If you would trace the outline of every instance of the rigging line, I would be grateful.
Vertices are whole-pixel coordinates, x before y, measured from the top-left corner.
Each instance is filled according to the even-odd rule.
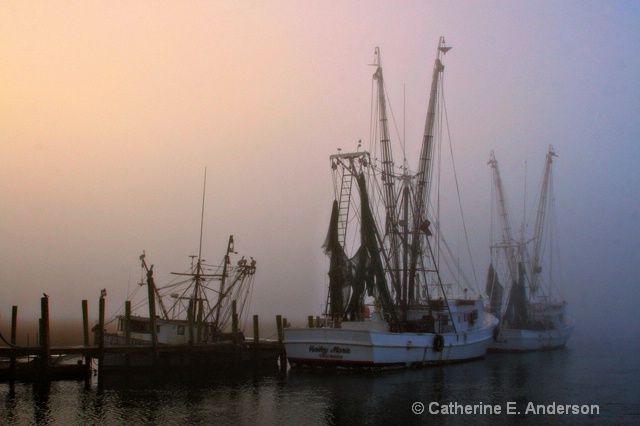
[[[0,333],[0,340],[1,340],[7,345],[10,347],[15,348],[21,348],[21,346],[16,345],[10,342],[5,339],[1,332]]]
[[[491,188],[490,193],[491,200],[490,205],[490,233],[489,237],[490,245],[490,262],[494,263],[493,262],[494,254],[494,250],[491,248],[495,245],[494,238],[494,226],[495,210],[494,210],[496,202],[495,187],[493,174],[490,169],[491,182],[490,187]]]
[[[523,208],[523,219],[521,231],[521,243],[523,244],[525,239],[524,237],[526,228],[528,228],[528,219],[526,207],[527,205],[527,187],[528,163],[529,162],[525,161],[525,166],[524,185]]]
[[[439,269],[438,265],[434,265],[435,267],[435,272],[437,280],[437,284],[442,292],[442,295],[448,311],[451,322],[453,326],[454,332],[457,333],[457,329],[453,317],[447,296],[443,286]],[[432,260],[434,255],[432,247],[428,239],[426,239],[426,243],[430,253]]]
[[[434,124],[438,127],[436,128],[437,136],[437,147],[436,145],[438,159],[436,183],[435,181],[436,189],[435,188],[437,200],[436,205],[436,217],[439,221],[441,217],[441,190],[442,168],[442,135],[443,127],[442,122],[443,120],[442,107],[444,91],[443,85],[444,75],[440,81],[440,97],[441,101],[436,104],[437,111],[436,112],[436,116],[441,118]],[[437,264],[439,270],[441,251],[442,232],[437,233],[436,248]],[[442,289],[442,290],[444,294],[444,289]]]
[[[386,85],[386,82],[383,81],[383,85],[385,94],[387,100],[387,104],[389,108],[396,133],[399,140],[400,146],[402,147],[403,157],[403,164],[407,163],[406,152],[406,142],[404,137],[401,138],[395,117],[390,99]]]
[[[438,220],[434,220],[432,224],[433,224],[435,232],[441,235],[441,241],[440,243],[448,256],[443,256],[444,261],[447,265],[449,269],[447,270],[454,276],[455,276],[454,272],[457,272],[460,277],[460,280],[456,282],[460,288],[460,281],[463,281],[468,287],[472,287],[471,286],[471,282],[464,271],[459,266],[459,262],[456,261],[452,250],[446,239],[442,234],[440,224]],[[458,271],[454,271],[453,267],[449,265],[449,258],[455,266],[457,266]],[[433,206],[430,209],[430,214],[434,216],[433,210]],[[441,250],[443,248],[438,248]],[[474,291],[472,288],[470,290]]]
[[[457,174],[453,152],[450,129],[449,125],[445,99],[444,94],[444,90],[442,90],[442,102],[449,143],[455,182],[457,194],[462,221],[468,253],[470,260],[473,274],[477,290],[479,294],[481,294],[478,282],[478,280],[473,259],[471,255],[471,251],[469,242],[467,229],[463,211]],[[444,78],[441,85],[444,86]]]
[[[406,168],[407,164],[406,149],[406,84],[403,84],[403,132],[402,143],[401,141],[403,148],[403,168]]]

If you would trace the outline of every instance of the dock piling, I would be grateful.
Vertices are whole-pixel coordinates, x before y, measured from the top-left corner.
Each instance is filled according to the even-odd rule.
[[[130,345],[131,325],[130,318],[131,320],[131,302],[132,301],[128,300],[125,303],[125,314],[124,329],[125,333],[126,345]]]
[[[82,300],[82,304],[83,326],[83,330],[84,346],[89,346],[90,344],[89,332],[88,309],[88,304],[87,300]]]
[[[286,372],[287,358],[286,360],[286,353],[283,342],[284,338],[284,334],[282,316],[277,314],[276,319],[277,327],[278,343],[281,348],[280,357],[280,367],[281,373]]]
[[[41,379],[42,383],[46,385],[50,382],[50,335],[49,312],[48,296],[41,297],[41,349]]]
[[[100,375],[101,368],[104,362],[104,337],[105,332],[104,328],[105,324],[105,302],[104,291],[99,300],[99,305],[98,338],[98,348],[99,346],[98,355],[98,364],[99,368],[98,371]],[[101,383],[100,377],[98,377],[98,383]]]
[[[89,329],[88,310],[88,302],[86,299],[82,301],[83,329],[84,346],[87,347],[90,345]],[[85,387],[90,387],[91,379],[91,356],[85,354],[84,358],[85,368]]]
[[[238,344],[238,331],[239,323],[238,325],[239,320],[237,312],[237,301],[233,299],[232,304],[232,336],[234,344]]]
[[[254,343],[257,344],[259,343],[259,318],[257,314],[255,315],[253,315],[253,327]]]
[[[10,341],[12,345],[15,345],[17,341],[17,319],[18,307],[14,305],[12,308],[11,333]],[[11,393],[15,392],[15,388],[16,364],[16,357],[12,356],[10,359],[10,391]]]

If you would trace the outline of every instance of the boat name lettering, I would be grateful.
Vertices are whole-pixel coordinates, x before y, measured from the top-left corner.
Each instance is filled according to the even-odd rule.
[[[347,347],[334,346],[333,348],[329,349],[328,347],[321,345],[310,345],[307,351],[314,353],[314,352],[319,353],[326,355],[327,353],[344,354],[351,354],[351,349]]]

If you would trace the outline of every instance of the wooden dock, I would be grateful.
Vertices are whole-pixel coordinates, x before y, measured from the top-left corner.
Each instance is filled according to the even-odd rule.
[[[152,374],[169,372],[190,375],[245,372],[286,371],[286,356],[283,343],[283,320],[281,316],[276,317],[278,340],[260,340],[258,333],[258,316],[254,315],[254,335],[252,340],[242,338],[235,327],[230,341],[210,343],[171,345],[148,342],[144,344],[109,344],[108,334],[104,332],[104,298],[100,298],[99,323],[94,344],[89,344],[87,301],[83,300],[84,345],[59,347],[50,345],[48,297],[41,298],[42,317],[40,323],[40,346],[21,347],[16,345],[17,306],[13,308],[11,340],[6,347],[0,345],[0,360],[5,360],[0,366],[0,381],[30,381],[47,384],[52,380],[85,380],[88,384],[97,371],[98,381],[111,374],[133,373]],[[54,362],[62,357],[72,357],[76,362],[71,364]]]

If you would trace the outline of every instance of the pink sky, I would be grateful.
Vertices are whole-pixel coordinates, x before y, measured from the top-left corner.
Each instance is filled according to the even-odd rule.
[[[50,294],[52,316],[81,318],[80,299],[96,300],[102,287],[109,289],[109,308],[116,310],[139,277],[138,255],[144,250],[155,265],[157,281],[188,265],[188,256],[197,251],[203,172],[208,167],[204,252],[208,260],[221,258],[228,234],[235,234],[237,249],[260,262],[252,312],[269,317],[278,313],[293,318],[317,313],[324,298],[327,265],[321,250],[333,198],[328,158],[338,148],[355,149],[358,139],[368,141],[373,50],[380,45],[391,106],[400,124],[406,123],[407,142],[419,150],[435,48],[440,34],[455,48],[446,56],[445,89],[450,124],[477,274],[484,277],[488,260],[490,171],[486,164],[491,150],[498,154],[516,208],[523,184],[525,160],[532,180],[537,179],[549,143],[557,148],[556,191],[563,222],[563,256],[568,300],[581,315],[605,316],[596,302],[611,293],[638,295],[639,161],[638,6],[631,2],[479,1],[403,1],[23,2],[0,3],[0,152],[0,328],[7,329],[11,305],[20,305],[21,315],[37,317],[41,292]],[[612,306],[623,310],[626,298],[618,298]],[[406,86],[406,117],[401,116]]]

